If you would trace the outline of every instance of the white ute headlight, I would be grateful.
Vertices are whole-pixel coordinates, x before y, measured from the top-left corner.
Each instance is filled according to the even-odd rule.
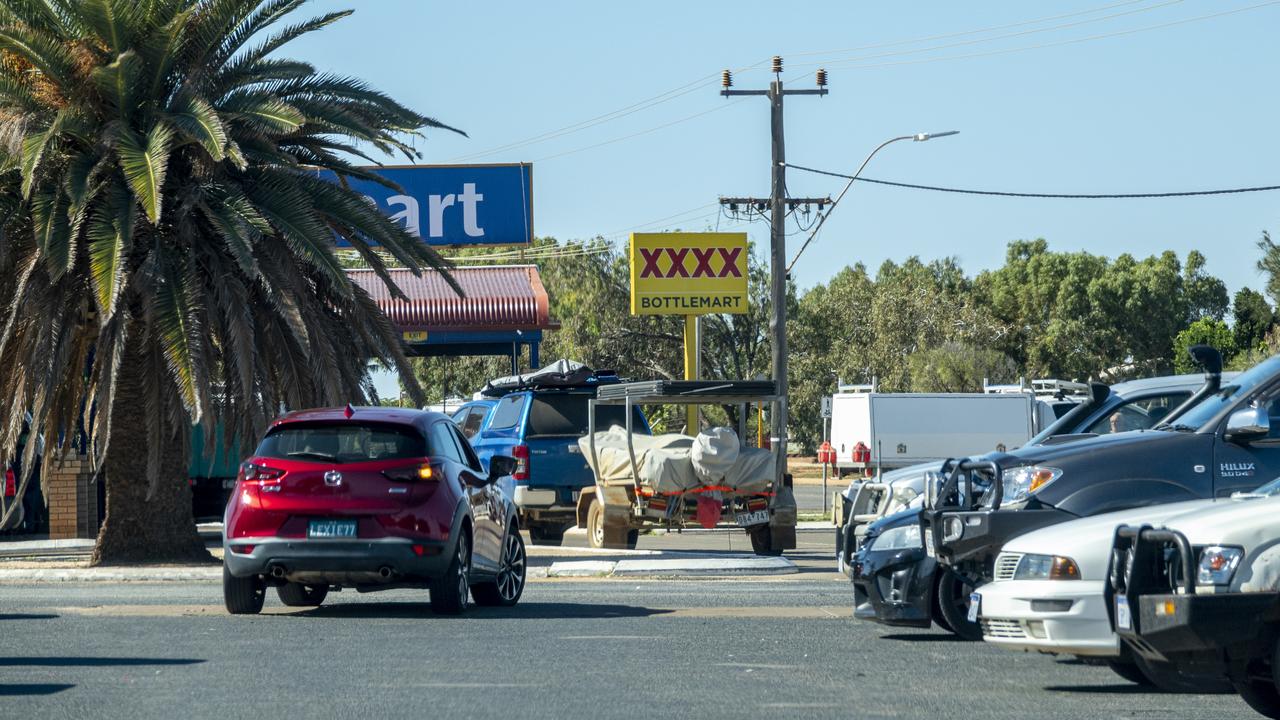
[[[1243,553],[1242,548],[1215,546],[1211,546],[1204,549],[1200,555],[1197,584],[1202,585],[1229,585]]]
[[[1006,471],[1003,475],[1004,496],[1002,502],[1006,504],[1013,503],[1024,499],[1061,477],[1063,473],[1061,469],[1043,466],[1025,466]]]
[[[909,525],[889,529],[878,536],[873,540],[869,549],[873,549],[877,551],[886,551],[918,548],[922,547],[921,530],[919,525]]]

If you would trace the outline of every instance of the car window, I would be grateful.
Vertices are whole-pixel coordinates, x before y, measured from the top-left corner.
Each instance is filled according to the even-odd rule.
[[[1201,429],[1221,411],[1238,400],[1250,395],[1273,381],[1280,370],[1280,356],[1275,356],[1262,362],[1237,376],[1231,383],[1224,384],[1218,392],[1204,399],[1174,421],[1174,425],[1183,425],[1196,429]]]
[[[467,416],[472,410],[469,408],[463,408],[456,412],[451,417],[452,421],[457,425],[460,426],[464,423]]]
[[[463,434],[467,439],[474,437],[480,430],[488,408],[483,406],[477,406],[472,408],[464,423],[460,427]]]
[[[592,396],[582,393],[538,395],[534,397],[530,411],[529,422],[525,437],[582,437],[588,433],[588,403]],[[625,427],[625,407],[617,405],[598,405],[596,409],[596,432],[603,432],[614,426]],[[638,433],[645,433],[645,424],[638,407],[633,407],[633,430]]]
[[[469,443],[462,435],[461,431],[455,427],[453,431],[455,435],[455,439],[464,459],[464,464],[474,471],[479,472],[483,472],[483,467],[478,457]]]
[[[462,454],[452,430],[452,423],[446,422],[435,422],[429,430],[430,451],[431,457],[447,458],[459,463],[464,463]]]
[[[1106,434],[1151,428],[1163,421],[1168,414],[1190,396],[1190,392],[1176,392],[1166,394],[1143,397],[1122,404],[1090,425],[1086,432],[1100,434]]]
[[[268,434],[254,453],[261,457],[341,463],[423,457],[427,455],[423,438],[412,428],[388,425],[354,424],[344,422],[340,424],[312,423],[283,425]]]
[[[490,429],[494,430],[511,428],[518,424],[522,416],[527,396],[523,394],[507,396],[501,399],[493,411],[493,418],[489,425]]]

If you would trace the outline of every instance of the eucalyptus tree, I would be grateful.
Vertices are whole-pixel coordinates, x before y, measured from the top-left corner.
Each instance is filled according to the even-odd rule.
[[[385,255],[412,269],[447,269],[441,258],[348,187],[347,179],[379,179],[354,163],[394,154],[418,158],[413,142],[428,128],[453,129],[403,106],[360,80],[317,71],[311,64],[277,56],[282,45],[349,15],[341,11],[299,21],[286,20],[305,0],[6,0],[0,11],[0,371],[0,465],[11,458],[26,410],[46,439],[46,469],[57,464],[56,456],[77,443],[106,477],[106,519],[98,538],[95,563],[205,557],[191,519],[186,463],[192,422],[225,423],[229,434],[254,437],[280,409],[363,402],[373,391],[365,367],[371,357],[401,369],[411,395],[420,399],[396,332],[366,293],[349,281],[334,253],[338,237],[353,247],[400,297],[384,268]]]

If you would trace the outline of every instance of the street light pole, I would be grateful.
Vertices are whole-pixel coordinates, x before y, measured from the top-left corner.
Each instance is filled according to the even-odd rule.
[[[817,89],[784,89],[780,76],[782,72],[782,57],[772,57],[772,70],[775,76],[768,90],[731,90],[732,80],[729,70],[722,73],[722,96],[765,95],[771,104],[772,184],[770,199],[771,215],[771,307],[770,330],[772,338],[772,366],[777,400],[774,405],[771,421],[770,447],[775,450],[775,477],[782,478],[786,472],[786,448],[788,413],[788,400],[786,318],[786,266],[785,225],[786,211],[785,174],[786,170],[783,123],[784,97],[788,95],[827,95],[825,70],[817,71]]]
[[[934,133],[919,133],[895,137],[887,140],[878,145],[864,160],[855,173],[851,176],[826,213],[821,215],[817,223],[795,256],[787,266],[786,271],[788,276],[800,256],[815,237],[831,213],[877,153],[887,146],[898,141],[911,140],[918,142],[924,142],[934,138],[949,136],[959,134],[956,130]]]

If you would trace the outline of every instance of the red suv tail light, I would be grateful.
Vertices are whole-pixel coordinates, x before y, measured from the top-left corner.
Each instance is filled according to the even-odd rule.
[[[512,474],[514,481],[528,481],[530,478],[530,456],[529,447],[525,445],[517,445],[512,448],[511,455],[517,462],[516,467]]]
[[[14,497],[16,494],[16,477],[14,471],[10,468],[5,470],[4,483],[4,493],[5,497]]]
[[[283,470],[255,464],[250,462],[246,462],[241,465],[239,473],[238,480],[245,481],[277,480],[284,474]]]
[[[384,470],[382,474],[390,480],[401,482],[439,482],[431,463],[427,462],[409,466]]]

